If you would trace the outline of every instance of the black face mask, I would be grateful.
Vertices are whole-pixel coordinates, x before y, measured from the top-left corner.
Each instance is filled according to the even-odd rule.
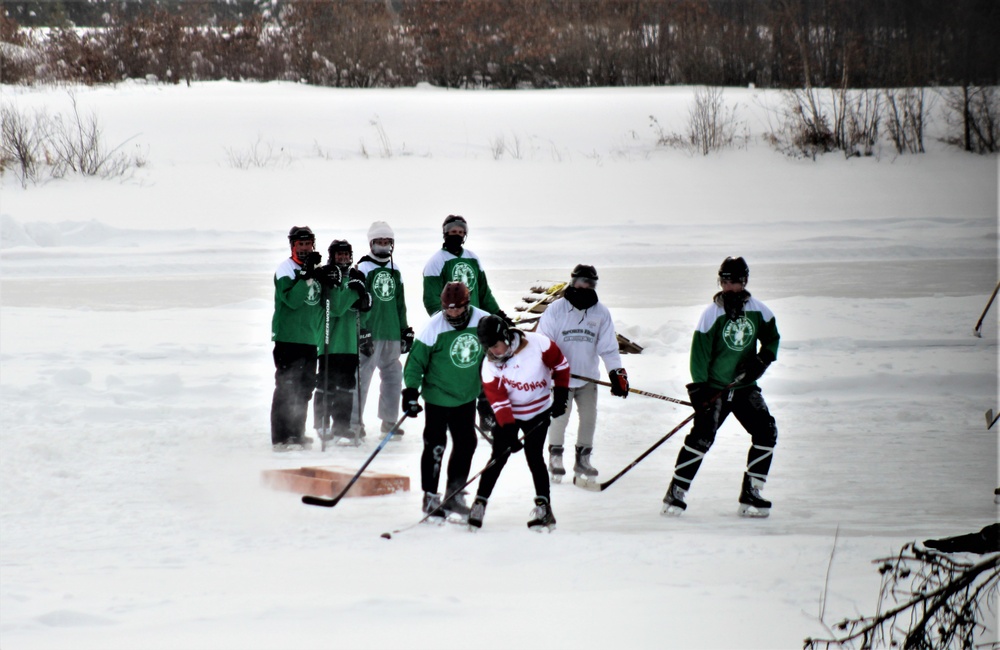
[[[597,291],[593,289],[577,288],[572,286],[565,289],[564,295],[573,307],[580,310],[586,310],[595,305],[598,301]]]
[[[750,298],[750,294],[745,289],[738,292],[719,292],[716,296],[716,302],[724,309],[729,320],[735,321],[743,316],[745,303]]]
[[[465,236],[463,235],[444,235],[444,249],[457,256],[461,254]]]

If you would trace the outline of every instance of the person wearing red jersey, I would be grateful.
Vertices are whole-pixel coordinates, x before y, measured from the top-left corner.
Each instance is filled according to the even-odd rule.
[[[487,502],[510,453],[518,451],[521,447],[518,437],[519,432],[525,432],[523,446],[526,460],[533,479],[536,495],[528,527],[533,530],[554,530],[556,521],[551,509],[549,478],[543,452],[550,419],[565,414],[569,393],[569,364],[557,345],[544,335],[521,331],[508,325],[502,318],[492,314],[480,320],[477,331],[480,342],[488,351],[482,372],[484,391],[496,416],[491,458],[493,464],[484,471],[480,479],[475,500],[468,518],[469,529],[473,531],[481,528]]]

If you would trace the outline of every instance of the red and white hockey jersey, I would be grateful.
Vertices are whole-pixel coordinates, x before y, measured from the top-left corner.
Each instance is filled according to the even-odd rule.
[[[528,332],[520,332],[526,343],[509,359],[498,361],[487,359],[483,365],[482,377],[485,393],[490,402],[499,425],[511,424],[516,420],[529,420],[551,406],[551,389],[555,386],[568,387],[570,376],[569,364],[557,345],[544,335]]]

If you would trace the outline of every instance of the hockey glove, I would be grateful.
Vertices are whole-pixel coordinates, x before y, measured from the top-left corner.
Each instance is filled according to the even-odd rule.
[[[609,378],[611,385],[611,393],[615,396],[627,398],[629,391],[629,385],[627,373],[624,368],[618,368],[609,371]]]
[[[755,381],[761,377],[775,358],[771,351],[764,349],[758,354],[748,358],[743,361],[737,366],[736,371],[737,376],[743,374],[742,382],[747,383]]]
[[[419,390],[415,388],[404,388],[402,392],[402,411],[409,417],[414,417],[423,410],[418,401],[419,394]]]
[[[307,271],[311,271],[317,267],[322,261],[322,257],[320,253],[312,250],[305,258],[302,265],[303,269]]]
[[[553,389],[553,404],[550,410],[550,417],[553,419],[561,417],[566,414],[568,407],[569,395],[569,391],[568,387],[555,386]]]
[[[340,269],[335,265],[329,264],[313,270],[313,275],[320,283],[324,288],[331,289],[337,287],[341,283],[342,275]]]
[[[359,297],[367,293],[367,290],[364,279],[355,277],[352,272],[348,281],[348,288],[358,293]]]
[[[372,334],[370,330],[365,329],[361,329],[359,333],[358,346],[360,354],[369,357],[374,353],[374,342],[372,339]]]
[[[480,423],[481,427],[492,434],[497,426],[495,416],[489,401],[481,395],[477,402],[477,409],[480,419]]]
[[[373,305],[372,296],[365,291],[352,306],[353,309],[363,313],[370,311]]]
[[[514,454],[523,449],[523,445],[518,438],[518,428],[516,424],[512,423],[499,428],[498,432],[496,433],[511,441],[509,448],[511,454]]]
[[[414,332],[411,326],[401,331],[401,354],[406,354],[412,349],[414,340]]]
[[[689,383],[686,387],[693,407],[697,411],[708,411],[712,408],[715,396],[720,392],[706,383]]]

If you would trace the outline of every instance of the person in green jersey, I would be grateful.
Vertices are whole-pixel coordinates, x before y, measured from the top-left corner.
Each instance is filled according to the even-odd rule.
[[[339,276],[331,277],[329,272],[320,267],[321,255],[314,250],[315,236],[308,226],[294,226],[287,235],[292,254],[280,264],[274,274],[274,310],[272,320],[273,357],[276,370],[270,417],[271,439],[275,452],[308,446],[313,440],[304,435],[309,403],[314,389],[317,358],[317,338],[321,335],[323,321],[321,300],[324,286],[340,280]]]
[[[337,439],[347,444],[361,444],[362,431],[350,427],[354,402],[354,392],[359,360],[360,318],[372,307],[372,300],[367,291],[363,275],[351,266],[353,262],[353,249],[349,241],[336,239],[329,246],[329,263],[337,268],[341,278],[340,282],[329,290],[329,303],[330,310],[329,327],[324,327],[317,340],[320,357],[314,411],[314,427],[325,440]]]
[[[395,233],[386,221],[374,221],[368,230],[369,252],[360,259],[356,268],[364,277],[367,288],[373,299],[372,307],[365,317],[363,325],[371,340],[371,354],[362,354],[360,358],[358,407],[352,417],[352,426],[360,430],[364,428],[363,413],[375,369],[379,371],[380,381],[377,415],[381,422],[381,434],[387,434],[399,418],[399,396],[402,386],[402,370],[401,355],[409,352],[414,340],[414,331],[408,324],[403,281],[400,270],[394,261]],[[403,435],[403,429],[396,429],[395,436]]]
[[[445,285],[449,282],[461,282],[467,286],[470,292],[470,305],[484,310],[490,314],[503,314],[492,293],[480,260],[476,254],[464,247],[469,228],[464,216],[450,215],[444,221],[442,227],[444,241],[442,247],[429,259],[423,270],[423,302],[428,315],[432,315],[441,309],[440,296]],[[504,319],[510,321],[503,315]]]
[[[460,493],[442,503],[438,490],[441,470],[449,431],[453,445],[447,468],[446,494],[453,494],[467,482],[473,455],[477,445],[475,426],[476,402],[481,390],[480,368],[485,352],[477,336],[477,323],[489,313],[470,305],[468,286],[460,282],[448,282],[442,291],[439,299],[441,307],[414,341],[403,370],[402,408],[411,418],[425,409],[418,404],[418,397],[422,395],[426,408],[421,465],[421,485],[424,492],[423,511],[438,520],[452,514],[462,519],[468,517],[469,509]]]
[[[705,455],[714,442],[717,431],[729,414],[733,414],[752,438],[739,499],[738,515],[752,517],[767,517],[772,503],[760,497],[760,490],[767,479],[777,438],[777,428],[756,382],[776,359],[780,338],[774,314],[766,305],[746,291],[749,274],[748,265],[742,257],[727,257],[720,266],[718,277],[721,290],[702,314],[693,336],[690,358],[691,383],[687,386],[691,401],[696,411],[693,427],[677,457],[673,477],[663,500],[662,515],[680,515],[686,508],[685,497]]]

